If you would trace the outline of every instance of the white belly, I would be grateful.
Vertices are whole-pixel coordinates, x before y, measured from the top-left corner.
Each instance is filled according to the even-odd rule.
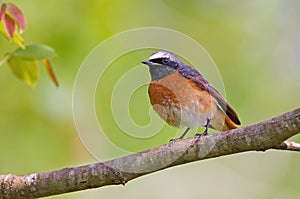
[[[207,119],[210,119],[214,117],[214,113],[216,110],[216,105],[215,107],[211,107],[211,111],[207,112],[203,115],[203,109],[207,109],[207,107],[205,107],[197,101],[198,102],[191,103],[187,106],[183,106],[178,109],[178,107],[171,106],[169,111],[167,111],[172,113],[170,116],[178,125],[181,129],[182,128],[188,127],[192,129],[194,128],[201,127],[205,126],[207,122]]]

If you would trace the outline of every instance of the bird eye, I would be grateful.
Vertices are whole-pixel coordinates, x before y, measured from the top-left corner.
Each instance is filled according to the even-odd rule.
[[[163,59],[162,57],[162,62],[163,64],[167,64],[170,60],[168,57],[164,57]]]

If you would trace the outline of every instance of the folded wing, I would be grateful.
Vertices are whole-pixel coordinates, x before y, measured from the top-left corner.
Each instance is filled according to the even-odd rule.
[[[241,123],[236,112],[234,110],[227,102],[219,92],[212,86],[209,83],[202,75],[202,74],[197,71],[191,67],[189,66],[183,66],[185,67],[180,67],[178,70],[180,74],[196,83],[197,85],[203,89],[208,91],[217,101],[220,106],[224,112],[235,124],[240,125]]]

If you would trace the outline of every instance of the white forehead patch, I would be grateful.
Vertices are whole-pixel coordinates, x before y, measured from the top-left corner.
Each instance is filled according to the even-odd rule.
[[[171,61],[176,62],[176,63],[182,65],[180,64],[185,64],[182,61],[173,54],[170,52],[161,50],[161,51],[156,52],[149,57],[149,60],[153,59],[164,58],[169,58]]]
[[[159,51],[150,56],[149,60],[154,59],[168,57],[169,58],[173,57],[171,55],[171,53],[164,51]]]

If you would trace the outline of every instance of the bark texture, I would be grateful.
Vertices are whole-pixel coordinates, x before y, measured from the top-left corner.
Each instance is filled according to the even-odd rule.
[[[0,175],[0,198],[34,198],[59,194],[99,187],[110,185],[123,184],[137,177],[174,166],[184,164],[195,161],[243,152],[250,151],[264,151],[270,149],[300,151],[300,144],[293,142],[285,141],[289,138],[300,133],[300,108],[295,110],[265,121],[256,124],[203,137],[198,137],[181,140],[177,140],[171,143],[134,154],[105,162],[70,168],[66,168],[61,170],[43,173],[36,173],[22,176],[10,175]]]

